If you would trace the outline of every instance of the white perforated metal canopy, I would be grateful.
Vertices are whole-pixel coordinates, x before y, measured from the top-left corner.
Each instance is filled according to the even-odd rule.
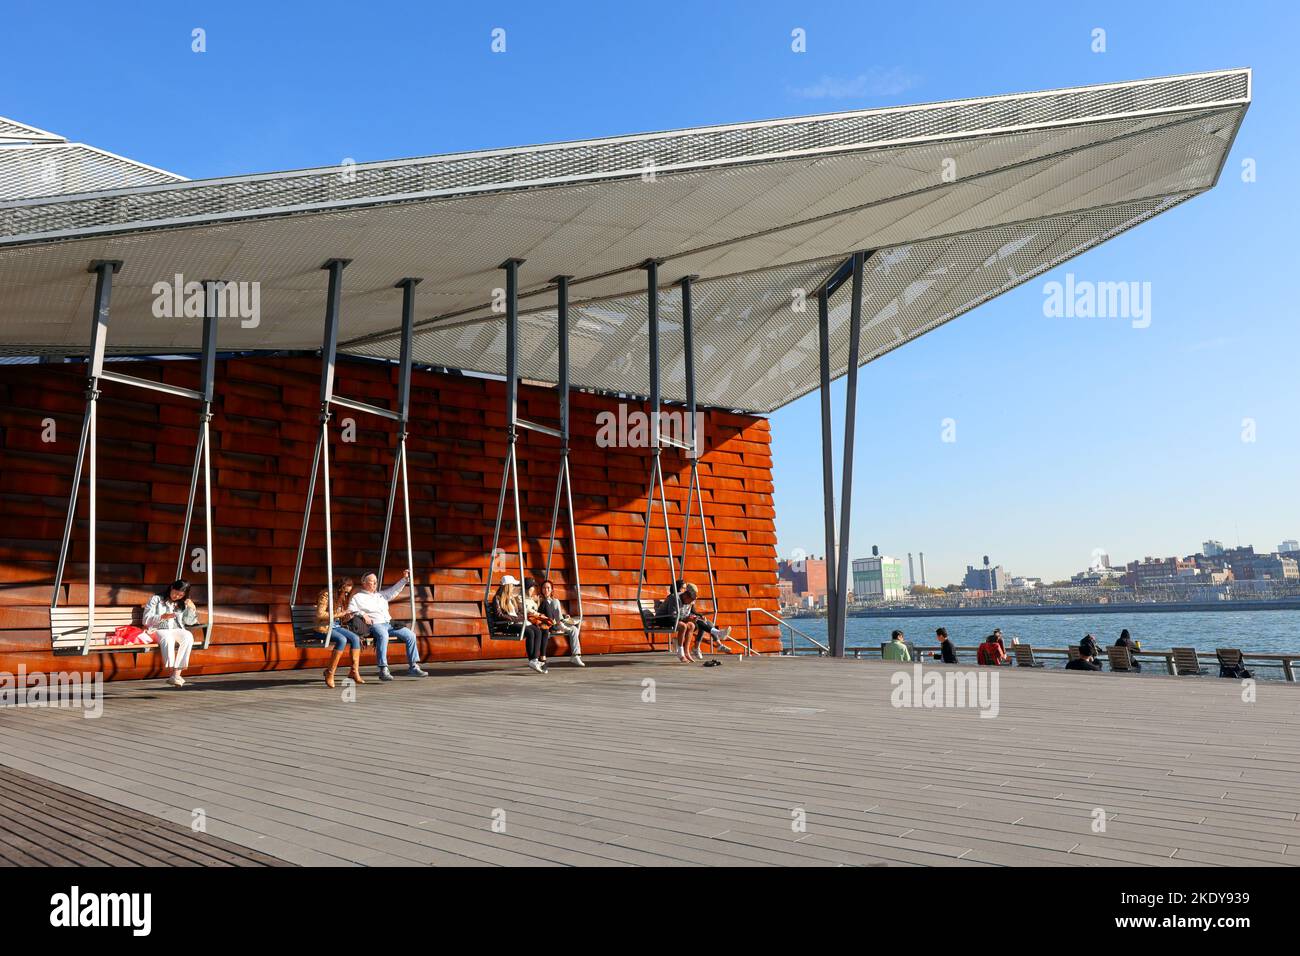
[[[767,413],[818,385],[815,291],[854,249],[873,249],[863,286],[862,360],[867,361],[1213,186],[1250,101],[1250,72],[1236,70],[1090,87],[569,143],[211,180],[138,184],[58,196],[9,196],[0,152],[0,354],[82,354],[87,348],[93,259],[121,259],[125,265],[114,279],[109,353],[176,353],[198,349],[201,320],[155,317],[159,284],[213,279],[258,284],[258,322],[222,320],[219,347],[233,351],[318,349],[323,321],[326,258],[351,258],[343,280],[341,351],[395,359],[401,294],[392,285],[405,275],[423,278],[417,290],[416,361],[488,373],[505,372],[504,328],[495,304],[503,259],[521,257],[521,372],[530,379],[555,381],[554,275],[571,274],[572,385],[640,395],[648,391],[645,273],[636,267],[647,258],[660,259],[663,286],[692,273],[700,403]],[[669,400],[685,399],[676,290],[661,290],[663,390]],[[840,375],[848,359],[847,293],[839,294],[831,314],[832,368]]]

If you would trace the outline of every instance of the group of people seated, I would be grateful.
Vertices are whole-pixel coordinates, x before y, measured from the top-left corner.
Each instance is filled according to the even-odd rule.
[[[345,650],[350,650],[351,666],[347,676],[358,684],[364,684],[360,671],[361,644],[364,637],[374,637],[379,680],[385,682],[394,680],[389,668],[387,656],[389,639],[396,638],[404,642],[407,654],[407,675],[414,677],[429,676],[420,666],[418,644],[414,633],[409,627],[395,626],[389,611],[389,603],[400,595],[412,581],[411,570],[407,568],[399,580],[387,588],[381,589],[378,576],[372,572],[362,576],[360,590],[356,590],[353,578],[345,576],[335,579],[333,593],[324,589],[317,595],[315,631],[327,636],[327,643],[333,645],[333,655],[324,675],[326,685],[333,689],[338,666]]]
[[[714,644],[727,640],[730,635],[731,627],[721,628],[698,613],[695,607],[698,596],[696,585],[679,578],[665,597],[656,604],[649,623],[651,627],[662,629],[673,628],[673,635],[669,642],[669,651],[681,662],[701,662],[704,656],[695,654],[705,636]]]
[[[977,665],[1002,666],[1012,664],[1012,659],[1006,649],[1000,627],[994,629],[976,649]],[[1079,655],[1066,662],[1066,669],[1099,671],[1103,669],[1099,659],[1102,651],[1093,635],[1087,633],[1079,645]],[[882,657],[886,660],[907,662],[919,659],[919,655],[911,644],[906,641],[902,630],[895,629],[891,633],[891,641],[882,648]],[[956,651],[945,627],[938,627],[935,634],[941,649],[937,652],[930,652],[933,659],[948,663],[959,663]],[[1114,646],[1126,647],[1135,652],[1140,649],[1140,645],[1133,640],[1128,630],[1123,629]],[[1131,668],[1136,671],[1142,669],[1136,655],[1131,655]]]
[[[491,600],[491,612],[497,627],[507,630],[518,628],[524,641],[528,668],[540,673],[548,673],[547,653],[550,640],[556,637],[567,638],[572,663],[579,667],[585,666],[581,658],[580,634],[582,621],[570,618],[556,596],[553,583],[548,579],[543,579],[539,588],[534,577],[526,577],[522,583],[512,575],[506,573]]]
[[[1099,671],[1104,668],[1100,661],[1101,649],[1093,635],[1086,634],[1080,643],[1078,656],[1066,662],[1066,669],[1092,671]],[[1132,639],[1128,629],[1123,629],[1114,646],[1119,647],[1127,647],[1132,652],[1139,650],[1141,645]],[[1130,653],[1130,668],[1134,671],[1141,671],[1141,665],[1135,654]]]
[[[405,643],[408,677],[429,676],[420,666],[418,642],[411,628],[394,623],[388,606],[413,582],[410,568],[394,583],[385,589],[374,572],[362,576],[359,590],[350,576],[336,577],[332,588],[319,591],[315,611],[315,631],[325,636],[333,654],[323,676],[326,686],[332,688],[345,651],[351,654],[347,677],[357,684],[365,684],[359,670],[363,639],[374,638],[379,681],[394,681],[388,662],[388,642],[395,638]],[[580,636],[582,622],[567,615],[550,580],[518,579],[506,573],[490,602],[491,615],[503,632],[517,627],[525,644],[528,668],[540,673],[548,673],[547,652],[552,638],[564,638],[573,664],[582,668]],[[198,611],[189,596],[191,584],[180,579],[150,599],[143,613],[143,626],[158,643],[170,684],[180,688],[194,642],[193,628],[198,624]],[[730,628],[721,628],[696,612],[697,588],[691,583],[679,579],[666,597],[655,606],[653,626],[674,629],[670,649],[680,661],[701,661],[695,650],[703,637],[722,642],[730,636]]]

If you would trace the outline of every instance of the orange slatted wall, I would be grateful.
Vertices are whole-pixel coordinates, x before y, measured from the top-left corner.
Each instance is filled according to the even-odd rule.
[[[192,673],[208,673],[316,666],[326,652],[294,648],[287,605],[317,427],[318,359],[258,357],[219,362],[213,440],[217,625],[212,647],[195,655]],[[505,449],[504,383],[417,370],[413,384],[409,448],[418,630],[426,661],[522,656],[522,644],[485,639],[480,604]],[[92,668],[121,679],[157,675],[156,655],[123,653],[55,658],[49,653],[48,606],[84,406],[84,365],[0,366],[0,671]],[[105,382],[99,420],[98,603],[140,604],[174,574],[196,435],[197,407],[193,402]],[[572,470],[585,610],[584,654],[647,650],[634,605],[644,521],[649,451],[596,447],[597,414],[618,407],[612,398],[576,392],[572,398]],[[708,411],[701,476],[718,590],[718,618],[742,635],[747,605],[775,610],[777,594],[769,426],[765,419]],[[332,442],[335,571],[356,574],[377,566],[395,443],[392,422],[339,409],[334,420],[355,419],[355,443]],[[527,563],[541,577],[560,447],[556,439],[527,431],[520,442],[520,473]],[[396,369],[375,363],[340,362],[337,393],[388,406],[396,388]],[[87,604],[87,502],[83,483],[62,603]],[[684,453],[667,447],[663,454],[674,549],[678,553],[689,470]],[[309,603],[324,581],[323,528],[318,491],[299,602]],[[114,366],[138,376],[195,388],[198,362],[175,361]],[[657,508],[651,536],[650,583],[656,597],[669,583],[662,523]],[[553,424],[558,416],[554,391],[524,387],[521,416]],[[390,582],[404,565],[399,503],[387,561]],[[702,548],[692,545],[687,576],[707,592]],[[755,649],[776,650],[777,633],[754,620]],[[566,600],[567,549],[557,547],[553,573]],[[196,508],[191,545],[204,545],[201,506]],[[191,574],[201,608],[207,575]],[[513,522],[504,527],[503,549],[514,550]],[[47,420],[54,420],[56,441],[42,441]],[[393,616],[404,619],[407,605],[398,599]]]

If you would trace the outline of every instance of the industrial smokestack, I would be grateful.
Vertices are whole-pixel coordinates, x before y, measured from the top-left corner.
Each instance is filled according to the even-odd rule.
[[[924,553],[920,551],[919,557],[921,580],[922,587],[927,587],[924,560]]]
[[[916,582],[915,577],[913,561],[913,555],[909,551],[908,556],[909,578],[909,586],[914,587]]]

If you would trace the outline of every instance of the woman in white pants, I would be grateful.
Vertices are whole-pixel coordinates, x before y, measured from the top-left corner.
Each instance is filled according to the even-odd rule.
[[[197,625],[198,621],[197,609],[189,596],[191,584],[184,580],[176,580],[165,592],[153,596],[144,609],[142,620],[143,625],[155,638],[158,644],[164,669],[172,671],[168,681],[172,686],[182,687],[185,683],[181,673],[188,665],[195,637],[189,629]]]

